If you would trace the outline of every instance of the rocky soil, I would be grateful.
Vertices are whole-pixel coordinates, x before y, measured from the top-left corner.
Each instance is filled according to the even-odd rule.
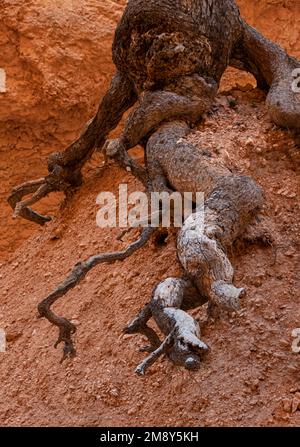
[[[155,425],[234,425],[238,426],[257,425],[300,425],[300,356],[291,352],[292,330],[300,326],[299,295],[299,153],[290,134],[273,126],[266,114],[263,94],[254,88],[252,78],[233,70],[226,72],[218,101],[218,111],[197,128],[191,137],[197,144],[218,152],[234,169],[252,176],[265,189],[267,205],[264,213],[270,217],[275,240],[273,247],[237,246],[232,248],[231,259],[236,269],[236,284],[247,287],[247,295],[243,300],[243,310],[237,314],[224,315],[220,321],[206,323],[205,309],[193,311],[203,327],[203,340],[211,346],[211,351],[197,373],[190,373],[163,359],[153,366],[145,378],[139,378],[132,372],[144,355],[137,350],[145,341],[139,336],[122,335],[121,329],[149,298],[154,285],[163,278],[180,273],[172,234],[162,248],[148,245],[123,263],[99,266],[55,308],[58,312],[71,318],[78,327],[76,337],[77,357],[60,366],[61,351],[53,348],[57,333],[45,320],[37,318],[36,304],[52,290],[76,262],[92,254],[122,248],[134,238],[133,233],[127,236],[123,244],[116,240],[120,230],[103,230],[96,227],[96,195],[103,190],[116,192],[120,182],[128,182],[130,191],[141,187],[137,182],[113,164],[103,171],[101,155],[95,156],[85,170],[86,182],[63,208],[60,195],[48,197],[39,207],[57,217],[43,229],[21,220],[14,221],[5,200],[11,186],[46,173],[45,157],[47,153],[63,148],[78,135],[87,120],[92,116],[113,72],[110,49],[114,27],[122,12],[124,1],[96,0],[55,1],[37,0],[3,0],[0,23],[0,67],[7,71],[7,93],[0,93],[0,263],[0,328],[7,330],[7,353],[0,353],[0,425],[76,425],[80,426]],[[279,42],[293,54],[300,57],[299,5],[293,1],[243,1],[239,2],[244,16],[267,35]],[[134,155],[141,159],[142,153],[135,149]]]

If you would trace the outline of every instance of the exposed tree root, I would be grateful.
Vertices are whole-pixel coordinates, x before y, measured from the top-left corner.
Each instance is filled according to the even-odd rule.
[[[41,198],[46,196],[46,195],[53,190],[47,185],[45,177],[38,180],[25,183],[18,186],[13,189],[12,193],[8,199],[8,202],[14,211],[13,217],[20,216],[28,220],[30,220],[40,225],[43,225],[51,220],[51,218],[47,216],[43,216],[32,210],[28,206],[33,204],[40,200]],[[26,200],[22,201],[23,197],[30,194],[33,194],[31,199]]]
[[[178,257],[187,276],[183,279],[169,279],[161,283],[155,290],[150,304],[142,312],[126,329],[127,333],[139,332],[147,336],[150,342],[150,356],[138,367],[137,372],[141,374],[163,354],[167,353],[171,361],[194,370],[200,363],[201,354],[207,350],[207,346],[200,340],[200,329],[198,323],[184,311],[190,308],[196,307],[208,301],[214,306],[232,310],[239,309],[239,301],[245,292],[243,288],[236,288],[233,283],[234,270],[226,254],[226,247],[243,234],[264,203],[262,190],[248,177],[234,175],[224,166],[193,146],[185,139],[191,129],[184,121],[175,121],[162,125],[149,139],[146,147],[147,165],[151,187],[159,191],[172,186],[179,192],[189,191],[194,192],[203,191],[207,198],[203,208],[198,210],[188,218],[178,236]],[[71,335],[74,328],[67,320],[54,316],[50,309],[52,304],[80,281],[91,267],[101,262],[109,262],[126,257],[124,253],[106,254],[94,257],[84,263],[78,264],[68,277],[39,307],[41,314],[60,327],[60,336],[58,342],[65,341],[64,355],[73,353]],[[114,140],[106,145],[107,155],[120,160],[124,157],[124,166],[131,162],[121,140]],[[152,316],[167,339],[161,344],[157,335],[146,323]],[[131,172],[141,178],[139,167],[134,167]],[[128,136],[124,134],[129,146],[131,142]],[[132,249],[127,249],[126,254],[131,254]],[[134,122],[139,129],[139,121]]]
[[[243,295],[245,289],[239,289],[231,284],[227,284],[224,280],[214,283],[208,294],[199,293],[199,282],[193,280],[194,273],[188,272],[189,277],[179,278],[168,278],[160,283],[154,290],[151,302],[145,305],[138,315],[129,325],[124,328],[124,332],[129,334],[140,333],[148,338],[150,345],[147,350],[152,353],[137,367],[136,372],[140,375],[144,375],[146,371],[161,355],[166,354],[174,363],[190,369],[195,369],[200,365],[201,355],[207,351],[206,345],[202,346],[200,338],[200,329],[198,324],[186,311],[199,307],[208,302],[207,314],[209,318],[220,317],[220,307],[229,310],[237,310],[240,306],[239,300]],[[247,227],[242,236],[248,243],[261,243],[269,247],[273,240],[267,228],[255,222]],[[187,251],[201,250],[201,239],[198,247],[199,236],[203,230],[200,225],[197,229],[197,215],[193,215],[195,223],[194,231],[198,230],[199,234],[196,241],[189,235]],[[153,317],[161,330],[167,337],[164,342],[160,343],[159,338],[155,331],[147,325],[148,321]],[[204,267],[207,268],[210,259],[203,260],[203,254],[195,256],[197,267],[204,262]],[[188,220],[182,234],[178,238],[178,244],[185,238],[190,219]],[[208,248],[204,246],[204,250],[211,259],[211,241]],[[220,246],[221,259],[227,256]],[[203,282],[202,271],[199,277]],[[182,338],[180,334],[186,335]],[[146,351],[144,348],[139,351]],[[216,273],[220,275],[221,271]],[[198,338],[197,342],[194,337]]]
[[[140,332],[145,335],[146,324],[152,315],[159,328],[166,336],[166,340],[138,367],[137,372],[141,374],[163,354],[167,353],[170,359],[175,363],[193,369],[200,365],[200,353],[207,348],[200,339],[200,329],[198,323],[184,311],[188,308],[196,307],[208,301],[212,306],[229,310],[238,310],[240,306],[240,299],[245,293],[245,289],[235,287],[233,283],[234,270],[226,254],[226,248],[244,233],[264,204],[264,196],[261,188],[249,177],[234,175],[215,159],[209,157],[186,140],[190,128],[184,121],[175,121],[163,125],[149,138],[146,149],[148,171],[153,188],[160,191],[171,186],[179,192],[204,192],[206,197],[204,205],[188,217],[178,235],[177,252],[185,274],[185,279],[169,278],[158,285],[154,292],[151,302],[128,328],[127,332]]]
[[[49,175],[38,189],[30,189],[30,182],[16,188],[8,200],[14,210],[14,214],[42,225],[51,219],[33,212],[28,206],[35,203],[52,191],[65,191],[82,183],[82,168],[97,146],[101,149],[109,133],[116,127],[124,113],[139,100],[138,106],[132,113],[120,140],[125,150],[138,144],[164,121],[179,119],[195,122],[209,109],[216,94],[221,77],[229,62],[234,66],[252,72],[257,79],[259,87],[269,91],[267,101],[270,116],[276,124],[300,130],[300,104],[298,94],[293,91],[293,70],[300,67],[300,62],[290,56],[280,47],[267,39],[240,18],[235,0],[206,0],[191,2],[180,0],[130,0],[116,31],[113,46],[113,59],[118,71],[100,105],[96,115],[79,138],[64,151],[51,154],[48,158]],[[19,203],[20,199],[33,192],[32,198]],[[146,176],[137,168],[136,173],[143,181]],[[122,166],[125,158],[124,154],[119,161]]]
[[[94,267],[102,263],[113,263],[117,261],[121,261],[129,257],[136,251],[146,244],[156,229],[150,227],[148,228],[144,228],[139,239],[131,244],[124,250],[118,252],[106,253],[93,256],[86,260],[78,263],[64,281],[49,295],[38,305],[38,310],[41,317],[45,317],[51,323],[59,327],[59,337],[55,345],[56,348],[60,342],[64,342],[64,354],[62,361],[68,356],[71,356],[75,354],[75,350],[71,336],[76,331],[76,327],[71,322],[65,318],[57,316],[51,309],[51,307],[55,302],[78,284],[87,274]]]
[[[207,345],[200,340],[200,328],[197,322],[184,311],[203,305],[207,300],[199,294],[199,292],[188,278],[168,278],[160,283],[154,290],[151,302],[145,306],[139,314],[124,330],[127,333],[140,333],[147,336],[150,342],[152,353],[137,367],[136,372],[141,375],[145,374],[146,370],[163,354],[167,354],[172,361],[176,364],[185,366],[189,369],[195,369],[199,365],[202,354],[208,350]],[[152,328],[150,335],[145,329],[150,329],[147,325],[147,321],[153,316],[157,324],[166,337],[163,343],[159,343],[159,339]]]
[[[108,133],[116,127],[124,114],[136,101],[137,95],[133,84],[126,75],[118,73],[114,77],[110,87],[103,99],[96,115],[89,123],[81,136],[64,151],[50,154],[48,158],[48,165],[49,175],[42,179],[25,183],[14,188],[11,195],[8,199],[9,203],[14,210],[14,214],[41,225],[52,219],[49,217],[42,216],[27,207],[35,203],[48,194],[55,191],[62,191],[66,193],[70,189],[81,185],[82,181],[82,168],[86,162],[92,155],[96,147],[101,149],[105,141]],[[33,193],[35,194],[29,199],[20,203],[20,201],[23,197]]]
[[[273,122],[280,126],[299,130],[300,126],[300,103],[299,94],[292,88],[295,84],[294,69],[300,69],[300,61],[290,56],[278,45],[261,35],[258,31],[242,20],[242,33],[241,38],[237,41],[236,46],[232,54],[231,64],[236,67],[250,72],[256,77],[259,87],[268,91],[267,100],[266,102],[270,116]]]
[[[167,278],[155,288],[151,301],[125,330],[129,333],[141,332],[149,338],[151,355],[138,367],[137,372],[141,374],[164,353],[175,363],[193,369],[199,366],[202,353],[207,351],[207,345],[201,341],[199,324],[185,311],[209,301],[210,308],[238,309],[245,289],[236,287],[233,282],[234,271],[226,252],[236,239],[243,235],[264,204],[263,191],[251,178],[233,174],[229,169],[204,151],[199,150],[186,140],[191,123],[196,123],[210,108],[217,92],[221,77],[229,63],[254,74],[260,87],[268,91],[267,104],[271,118],[276,124],[300,131],[300,107],[299,98],[293,89],[293,70],[300,67],[300,62],[246,24],[240,17],[235,0],[205,0],[188,2],[184,0],[129,0],[123,16],[116,30],[113,48],[113,59],[118,71],[100,105],[97,114],[77,141],[63,152],[51,154],[48,159],[49,175],[43,179],[26,183],[14,189],[9,201],[16,214],[42,225],[50,219],[36,213],[28,207],[52,191],[66,191],[82,183],[81,169],[96,148],[104,148],[105,153],[139,179],[148,191],[205,192],[205,203],[187,219],[178,235],[177,250],[184,273],[184,278]],[[84,277],[90,269],[102,262],[111,262],[124,259],[146,243],[154,229],[146,227],[140,239],[123,251],[95,256],[77,264],[65,281],[39,305],[39,313],[60,329],[57,344],[64,341],[64,357],[75,353],[71,337],[76,328],[71,322],[54,314],[50,309],[53,304]],[[119,139],[113,140],[104,145],[110,131],[116,127],[124,112],[136,104]],[[128,156],[127,150],[141,143],[146,151],[146,168],[142,167]],[[163,344],[147,323],[152,316],[165,337]],[[22,201],[23,197],[33,193],[29,199]]]
[[[249,177],[229,176],[220,180],[217,186],[211,193],[205,204],[204,209],[197,212],[186,221],[178,237],[178,257],[186,272],[201,292],[217,306],[235,310],[239,310],[239,299],[244,295],[244,289],[237,288],[232,284],[234,272],[233,268],[224,250],[236,240],[263,205],[263,192]],[[203,226],[203,211],[205,220]]]

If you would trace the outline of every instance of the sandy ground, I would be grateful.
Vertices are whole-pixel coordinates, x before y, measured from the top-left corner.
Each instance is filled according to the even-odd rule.
[[[290,134],[272,125],[266,113],[263,94],[251,87],[251,78],[230,70],[225,76],[218,102],[219,110],[195,130],[191,138],[199,149],[205,147],[216,152],[236,171],[250,175],[262,186],[266,194],[265,215],[269,217],[275,240],[272,247],[234,246],[229,256],[236,270],[235,282],[248,290],[239,314],[223,314],[220,320],[207,322],[205,308],[191,312],[200,321],[204,340],[212,349],[198,371],[192,373],[174,366],[165,358],[158,361],[144,379],[134,375],[134,368],[146,355],[137,351],[145,342],[141,336],[122,335],[122,328],[149,299],[153,287],[164,278],[180,274],[180,267],[176,259],[174,236],[170,236],[165,246],[157,247],[149,244],[124,262],[96,267],[82,283],[55,306],[56,312],[71,319],[77,326],[76,341],[77,357],[60,365],[61,349],[52,348],[58,333],[48,322],[37,317],[37,304],[61,281],[76,262],[92,254],[124,248],[135,236],[129,233],[123,243],[116,240],[120,229],[104,230],[96,227],[96,197],[101,190],[116,192],[120,182],[128,182],[130,192],[142,187],[136,181],[113,164],[103,170],[101,155],[96,155],[85,170],[85,182],[69,202],[60,208],[61,197],[51,198],[41,207],[50,211],[57,217],[43,229],[12,220],[2,234],[3,261],[0,265],[0,325],[7,333],[7,352],[0,354],[0,426],[68,425],[73,426],[160,426],[250,426],[300,425],[300,357],[292,352],[292,330],[300,326],[299,291],[299,152]],[[18,176],[9,157],[2,155],[1,167],[5,164],[2,198],[13,180],[23,179],[33,178],[42,171],[42,154],[38,162],[29,144],[43,148],[43,154],[73,137],[80,118],[77,110],[71,132],[72,114],[66,115],[69,132],[61,130],[58,141],[44,129],[49,120],[43,124],[43,141],[29,132],[28,143],[33,159],[19,160],[20,171]],[[10,209],[3,207],[1,211],[8,223]],[[11,136],[13,146],[16,136],[21,141],[18,128]],[[52,133],[58,127],[57,114],[53,120]],[[5,127],[6,137],[14,126],[11,122]],[[83,105],[84,117],[88,117],[88,107]],[[141,159],[142,153],[135,149],[134,155]],[[238,105],[232,109],[232,97]],[[12,181],[9,172],[14,172]]]

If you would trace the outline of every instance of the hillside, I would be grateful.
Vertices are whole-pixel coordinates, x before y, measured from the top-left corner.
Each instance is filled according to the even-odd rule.
[[[299,152],[289,133],[273,126],[266,113],[263,94],[251,86],[252,77],[230,70],[225,75],[219,97],[219,110],[190,136],[195,143],[215,151],[238,171],[252,176],[265,189],[267,205],[264,213],[270,217],[275,238],[274,247],[244,246],[234,248],[230,256],[236,271],[235,282],[248,288],[241,311],[205,325],[205,310],[192,311],[203,327],[203,339],[212,348],[199,371],[192,373],[172,365],[166,358],[153,365],[144,379],[136,376],[133,369],[146,355],[137,351],[144,341],[140,336],[122,335],[122,328],[149,299],[153,286],[164,278],[181,273],[172,235],[161,248],[149,244],[124,262],[96,267],[80,285],[68,294],[55,308],[59,314],[71,318],[78,328],[76,335],[77,357],[60,365],[61,349],[52,348],[58,333],[46,320],[37,318],[37,304],[61,281],[76,262],[93,254],[122,248],[134,239],[134,234],[127,235],[123,244],[117,240],[120,229],[104,230],[96,227],[96,196],[102,191],[116,192],[119,183],[128,182],[131,192],[141,185],[113,164],[103,170],[101,155],[95,155],[85,170],[85,183],[65,206],[60,206],[61,196],[47,198],[39,207],[57,217],[43,229],[20,220],[13,221],[8,205],[1,203],[0,328],[6,329],[8,345],[6,353],[1,354],[0,425],[118,426],[137,425],[210,426],[215,425],[300,426],[300,357],[291,352],[292,330],[300,326],[299,293]],[[72,10],[67,2],[51,2],[36,0],[28,2],[4,0],[4,12],[0,24],[0,33],[5,50],[0,65],[8,68],[8,94],[0,98],[0,141],[1,199],[5,199],[11,186],[45,173],[45,154],[65,146],[76,136],[93,113],[113,70],[110,60],[110,45],[115,24],[122,11],[123,1],[77,0]],[[240,1],[242,13],[259,28],[299,57],[299,7],[292,1],[245,1]],[[237,107],[228,107],[228,95],[235,98]],[[136,149],[132,154],[141,159],[142,153]]]

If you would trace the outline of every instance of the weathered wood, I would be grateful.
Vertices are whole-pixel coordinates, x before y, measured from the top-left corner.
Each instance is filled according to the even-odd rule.
[[[103,263],[113,263],[117,261],[121,261],[127,258],[147,243],[155,231],[156,229],[150,227],[143,229],[140,238],[136,241],[132,243],[125,249],[118,252],[106,253],[92,256],[85,261],[77,263],[64,281],[38,305],[38,310],[41,317],[45,317],[48,321],[59,327],[59,337],[55,345],[56,348],[60,342],[64,342],[64,353],[62,361],[68,356],[71,356],[75,354],[75,350],[71,336],[76,332],[76,326],[64,317],[59,317],[51,310],[51,306],[60,298],[65,295],[68,291],[72,289],[86,276],[88,272],[96,266]]]
[[[268,93],[266,102],[270,116],[273,122],[280,126],[300,130],[300,106],[299,93],[293,90],[294,79],[293,75],[294,69],[300,69],[300,61],[290,56],[278,45],[261,35],[258,31],[242,20],[242,33],[241,37],[237,42],[231,56],[231,65],[249,71],[256,77],[259,87],[265,89]]]
[[[262,189],[249,177],[234,175],[216,159],[212,158],[186,140],[189,130],[188,125],[179,121],[163,125],[150,137],[146,149],[149,174],[154,190],[162,190],[168,185],[180,192],[204,192],[206,199],[204,207],[188,217],[178,235],[177,246],[178,258],[184,270],[185,279],[169,278],[158,285],[154,292],[150,305],[152,315],[158,326],[167,337],[168,342],[147,359],[138,367],[137,372],[141,374],[162,354],[166,353],[176,363],[192,369],[199,365],[200,357],[195,351],[205,350],[200,339],[200,330],[197,322],[181,308],[189,308],[184,302],[187,296],[191,307],[197,307],[208,301],[215,306],[233,311],[240,309],[240,299],[245,293],[245,289],[235,287],[233,283],[234,270],[226,254],[226,247],[231,246],[236,239],[241,236],[260,210],[264,202]],[[136,332],[143,332],[143,320],[138,317],[140,324]],[[148,310],[147,317],[151,318]]]
[[[38,215],[28,207],[52,191],[66,191],[82,182],[81,169],[97,147],[104,147],[107,156],[114,158],[123,168],[129,168],[148,190],[161,191],[204,192],[206,200],[203,208],[189,217],[178,235],[177,250],[185,277],[166,279],[155,288],[151,301],[125,330],[129,333],[141,332],[149,338],[153,352],[137,369],[142,374],[162,354],[166,353],[173,362],[192,369],[199,365],[201,354],[208,348],[200,339],[200,325],[185,311],[208,301],[211,305],[233,310],[238,308],[244,289],[233,285],[233,268],[227,256],[226,248],[245,232],[262,206],[264,200],[261,188],[248,177],[235,175],[217,159],[198,149],[186,139],[191,123],[197,122],[213,103],[222,75],[229,64],[253,73],[260,87],[268,91],[267,104],[272,119],[276,124],[300,129],[299,101],[292,89],[292,71],[300,66],[300,62],[287,55],[285,51],[242,21],[235,0],[129,0],[123,16],[116,30],[113,46],[113,59],[118,71],[101,103],[97,114],[76,142],[63,152],[51,154],[48,159],[49,175],[41,181],[29,182],[15,189],[9,201],[16,214],[43,225],[49,218]],[[100,263],[124,259],[145,243],[149,234],[123,252],[97,256],[77,265],[64,282],[39,305],[39,312],[60,328],[59,342],[65,341],[65,355],[74,353],[71,337],[76,328],[69,321],[54,314],[49,307],[81,280],[89,269]],[[104,145],[108,134],[119,122],[124,112],[134,107],[119,138]],[[142,167],[129,157],[127,150],[141,143],[146,149],[146,168]],[[167,339],[161,344],[156,334],[146,323],[152,316]],[[23,197],[33,193],[31,198],[22,201]],[[202,213],[206,219],[202,226]]]
[[[33,204],[45,195],[53,191],[65,191],[82,183],[82,167],[91,156],[96,147],[102,147],[109,132],[117,126],[123,114],[139,100],[138,106],[133,113],[126,127],[125,133],[133,145],[141,143],[143,138],[154,130],[164,121],[174,119],[187,119],[193,122],[199,120],[201,116],[210,106],[216,93],[221,77],[229,63],[242,69],[252,72],[257,79],[259,87],[269,90],[267,103],[271,117],[276,124],[300,130],[300,109],[299,100],[292,90],[292,70],[300,67],[300,62],[288,56],[285,51],[264,37],[244,22],[240,17],[235,0],[129,0],[115,34],[113,45],[113,59],[118,71],[100,105],[96,115],[79,138],[64,151],[52,154],[48,158],[49,175],[45,179],[45,187],[28,202]],[[27,183],[18,188],[18,195],[14,192],[8,200],[17,215],[42,225],[50,219],[39,215],[28,208],[26,200],[17,208],[18,198],[28,194]],[[122,135],[121,140],[126,149],[130,146]]]

